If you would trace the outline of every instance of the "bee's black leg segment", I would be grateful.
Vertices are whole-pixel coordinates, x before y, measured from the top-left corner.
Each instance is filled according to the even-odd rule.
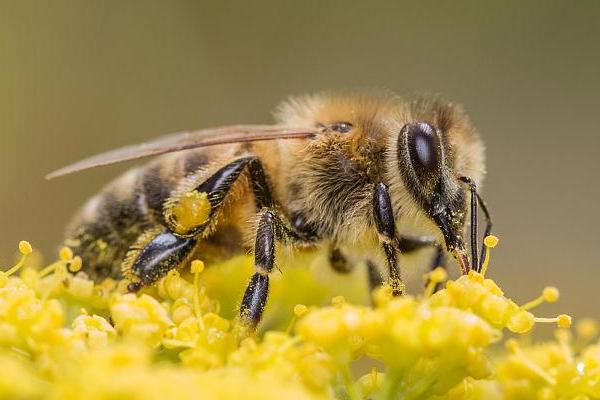
[[[251,183],[258,210],[266,207],[273,208],[273,200],[266,174],[259,159],[253,156],[249,156],[237,159],[226,165],[219,170],[196,188],[200,192],[204,192],[209,193],[211,204],[213,208],[219,206],[233,185],[245,168],[248,168]]]
[[[430,271],[432,271],[436,268],[441,267],[447,270],[447,258],[443,246],[437,246],[435,253],[432,258],[430,267]],[[438,291],[443,287],[443,283],[439,282],[434,286],[434,293]],[[429,284],[429,278],[425,285],[426,288]]]
[[[398,257],[399,253],[397,247],[392,243],[386,243],[382,243],[384,251],[388,264],[389,274],[389,278],[390,284],[392,288],[392,292],[394,296],[398,296],[402,295],[404,290],[398,261]]]
[[[431,271],[438,267],[446,268],[446,254],[443,245],[439,244],[434,238],[428,237],[405,237],[403,236],[399,238],[399,247],[402,254],[410,253],[425,248],[435,247],[435,252],[431,260],[429,267],[429,271]],[[442,284],[437,284],[435,290],[436,292],[441,288]],[[427,281],[425,286],[427,287],[430,281]]]
[[[370,260],[366,260],[367,271],[367,275],[369,287],[371,293],[376,289],[382,286],[385,282],[384,278],[381,273],[377,266],[374,262]]]
[[[388,263],[390,284],[394,295],[402,295],[403,287],[398,262],[399,251],[400,251],[391,201],[387,186],[382,183],[376,184],[373,199],[373,211],[374,219],[378,234]]]
[[[433,247],[439,247],[438,242],[434,238],[425,236],[410,237],[404,236],[400,236],[398,242],[399,249],[402,254],[409,253],[420,250],[424,248]]]
[[[442,268],[446,269],[447,264],[446,263],[447,259],[446,257],[444,248],[442,246],[438,246],[432,259],[430,270],[432,270],[438,267],[442,267]]]
[[[253,329],[257,326],[261,319],[268,296],[269,284],[269,275],[256,272],[252,277],[247,287],[240,308],[240,315],[243,321],[249,324]]]
[[[165,275],[171,270],[179,266],[188,256],[195,247],[197,240],[193,238],[183,238],[174,234],[170,230],[166,229],[154,237],[139,250],[135,249],[131,250],[133,259],[131,261],[126,258],[125,263],[132,263],[126,268],[130,270],[131,275],[139,279],[139,282],[131,282],[129,289],[131,291],[137,291],[143,286],[150,285]]]
[[[256,271],[250,281],[245,292],[240,308],[240,318],[254,328],[259,323],[267,300],[268,295],[269,279],[268,274],[272,271],[275,260],[275,236],[277,219],[273,211],[267,210],[261,215],[258,225],[255,243],[255,267]]]
[[[197,191],[207,193],[213,210],[219,207],[222,203],[225,197],[237,179],[251,161],[254,160],[254,157],[242,157],[244,158],[239,158],[225,165],[204,181],[196,188]]]
[[[441,267],[447,270],[446,257],[446,253],[443,245],[439,244],[433,237],[409,237],[401,236],[398,241],[401,254],[406,254],[426,248],[434,247],[435,251],[431,260],[429,267],[429,271],[431,271],[438,267]],[[439,282],[436,286],[434,291],[438,291],[442,286]],[[425,285],[427,287],[429,283],[429,279]]]
[[[330,249],[329,257],[330,267],[337,272],[345,274],[352,272],[352,265],[348,261],[340,249],[336,247]]]
[[[252,187],[256,203],[258,209],[274,207],[274,201],[265,171],[259,159],[253,157],[248,164]]]
[[[240,316],[242,320],[254,329],[260,321],[265,306],[267,301],[269,284],[269,273],[271,273],[275,265],[275,248],[276,241],[287,243],[293,242],[300,243],[307,243],[307,241],[294,230],[287,221],[282,220],[274,209],[267,208],[261,211],[256,233],[254,256],[255,258],[255,272],[250,281],[245,292],[240,308]]]

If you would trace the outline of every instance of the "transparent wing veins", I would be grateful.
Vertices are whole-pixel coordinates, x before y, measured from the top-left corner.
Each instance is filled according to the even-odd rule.
[[[90,157],[54,171],[47,175],[46,180],[88,169],[103,166],[179,151],[222,144],[271,140],[280,139],[309,138],[321,132],[315,128],[292,128],[273,125],[237,125],[204,129],[200,130],[179,132],[161,137],[155,140],[139,144],[135,144],[112,150]]]

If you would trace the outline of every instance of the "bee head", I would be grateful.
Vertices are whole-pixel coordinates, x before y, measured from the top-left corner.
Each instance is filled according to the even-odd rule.
[[[467,207],[465,187],[455,175],[452,170],[451,149],[442,132],[430,123],[421,121],[407,123],[403,126],[398,134],[397,148],[396,150],[399,170],[405,185],[416,202],[424,212],[439,228],[444,238],[447,249],[454,255],[464,272],[469,269],[469,261],[467,255],[463,236]]]

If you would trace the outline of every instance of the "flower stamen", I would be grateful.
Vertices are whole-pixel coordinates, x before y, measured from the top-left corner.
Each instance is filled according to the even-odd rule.
[[[33,251],[31,244],[27,241],[20,241],[18,246],[21,256],[18,262],[12,267],[5,272],[5,274],[7,277],[17,272],[24,264],[27,257]]]
[[[447,278],[447,272],[445,268],[441,267],[437,267],[429,273],[429,278],[424,293],[425,298],[430,297],[434,292],[438,284],[444,282]]]
[[[557,288],[553,287],[546,287],[540,296],[536,298],[521,306],[521,309],[525,310],[529,310],[536,307],[545,302],[551,303],[556,302],[559,298],[560,293]]]
[[[505,344],[506,348],[510,351],[530,370],[544,380],[549,384],[553,386],[556,385],[556,380],[542,369],[539,365],[534,362],[524,353],[520,347],[518,342],[514,339],[508,339]]]
[[[194,293],[193,298],[194,312],[198,321],[198,324],[201,331],[205,330],[204,322],[202,318],[199,297],[200,288],[199,285],[199,277],[200,273],[204,270],[204,263],[200,260],[194,260],[191,264],[191,270],[194,275]]]
[[[561,314],[558,316],[553,318],[549,318],[535,317],[534,319],[536,323],[556,323],[559,328],[567,328],[571,327],[572,319],[569,315],[565,314]]]
[[[489,263],[491,249],[496,247],[498,245],[499,239],[499,238],[493,235],[489,235],[485,237],[483,242],[487,249],[483,263],[482,262],[481,274],[485,276]]]

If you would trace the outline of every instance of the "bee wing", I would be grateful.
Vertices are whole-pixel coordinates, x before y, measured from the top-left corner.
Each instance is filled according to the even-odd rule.
[[[305,138],[314,136],[321,131],[314,128],[290,128],[273,125],[238,125],[204,129],[200,130],[179,132],[161,137],[153,141],[122,147],[90,157],[52,172],[45,177],[50,179],[83,170],[157,155],[190,149],[221,144],[295,138]]]

